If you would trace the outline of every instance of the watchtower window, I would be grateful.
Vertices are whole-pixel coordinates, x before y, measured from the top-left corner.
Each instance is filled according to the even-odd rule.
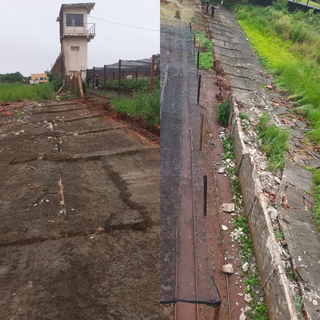
[[[70,26],[83,27],[83,14],[66,14],[66,20],[67,26]]]
[[[79,51],[79,46],[71,46],[71,51]]]

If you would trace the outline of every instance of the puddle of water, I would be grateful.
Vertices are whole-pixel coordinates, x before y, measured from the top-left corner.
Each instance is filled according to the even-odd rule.
[[[175,13],[174,18],[175,18],[179,20],[181,20],[181,16],[179,11],[175,11],[177,12]]]

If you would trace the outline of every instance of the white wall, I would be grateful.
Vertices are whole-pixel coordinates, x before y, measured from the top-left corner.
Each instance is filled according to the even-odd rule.
[[[83,37],[67,37],[63,39],[62,48],[64,55],[65,69],[67,75],[70,71],[75,71],[86,70],[87,68],[87,39]],[[79,51],[71,51],[71,46],[79,46]]]

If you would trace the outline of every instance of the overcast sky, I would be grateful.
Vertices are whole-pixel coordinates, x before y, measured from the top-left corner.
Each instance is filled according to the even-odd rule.
[[[56,21],[62,3],[78,3],[82,1],[40,0],[10,0],[1,2],[0,37],[0,74],[20,71],[24,76],[28,76],[32,73],[42,73],[46,70],[50,70],[60,52],[59,25]],[[138,27],[159,30],[160,26],[160,0],[97,0],[88,2],[94,2],[95,6],[88,17],[88,23],[96,23],[96,36],[88,45],[88,68],[101,66],[114,63],[120,59],[129,60],[148,58],[160,52],[160,32],[138,29],[110,23],[95,19],[93,17]]]

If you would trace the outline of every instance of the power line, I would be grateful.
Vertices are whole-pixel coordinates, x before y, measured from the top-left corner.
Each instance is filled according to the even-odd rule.
[[[124,24],[111,21],[99,18],[98,18],[91,16],[89,17],[91,18],[99,20],[110,23],[124,26],[134,28],[146,30],[158,32],[160,32],[160,30],[146,28],[140,27],[129,25]]]

